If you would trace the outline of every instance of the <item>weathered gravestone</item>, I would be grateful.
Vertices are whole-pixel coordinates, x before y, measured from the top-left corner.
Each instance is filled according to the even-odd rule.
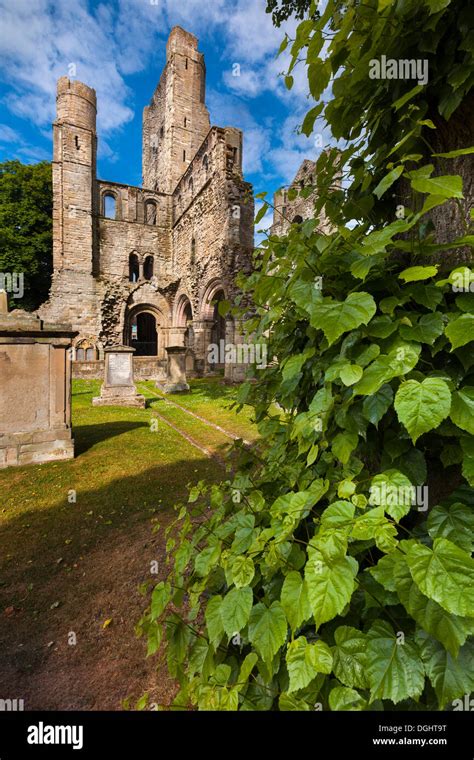
[[[68,459],[74,457],[74,447],[71,425],[71,361],[69,349],[73,338],[77,333],[71,330],[70,325],[47,324],[35,315],[21,310],[8,311],[6,293],[0,291],[0,468],[18,465]]]
[[[165,381],[158,381],[155,386],[166,393],[179,393],[188,392],[190,388],[187,382],[186,375],[186,352],[187,350],[185,346],[169,346],[165,348],[167,355],[167,376]]]
[[[117,345],[105,348],[104,381],[101,387],[101,395],[92,399],[93,406],[120,406],[145,408],[145,397],[137,393],[133,377],[133,355],[135,348],[128,346]]]

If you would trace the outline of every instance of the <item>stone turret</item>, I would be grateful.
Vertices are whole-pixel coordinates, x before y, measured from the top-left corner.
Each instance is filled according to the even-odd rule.
[[[195,36],[179,27],[174,27],[170,34],[167,45],[167,60],[166,65],[149,106],[145,107],[143,115],[143,184],[145,188],[171,194],[210,130],[209,114],[205,104],[205,68],[204,57],[197,49],[198,41]]]
[[[60,77],[57,86],[57,115],[53,127],[53,262],[55,270],[68,269],[85,272],[92,272],[94,244],[94,224],[93,215],[96,210],[95,188],[97,143],[96,126],[96,91],[81,82],[71,80],[67,77]]]

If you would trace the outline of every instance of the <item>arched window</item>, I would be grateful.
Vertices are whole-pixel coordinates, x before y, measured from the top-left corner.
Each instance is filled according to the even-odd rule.
[[[194,237],[191,242],[191,264],[193,264],[195,263],[196,251],[196,242]]]
[[[152,225],[156,225],[157,212],[157,208],[156,203],[152,200],[148,200],[145,204],[145,219],[147,224]]]
[[[94,345],[90,341],[86,340],[81,340],[76,347],[76,361],[94,361],[96,358],[96,350]]]
[[[205,154],[202,161],[205,171],[209,170],[208,169],[209,163],[208,156],[209,155]]]
[[[104,217],[111,219],[116,219],[116,197],[111,193],[105,193],[103,197],[103,213]]]
[[[153,256],[150,255],[145,258],[144,264],[144,268],[143,273],[144,273],[144,277],[146,280],[150,280],[153,276],[154,261]]]
[[[129,257],[129,282],[137,282],[139,278],[139,263],[138,256],[132,253]]]

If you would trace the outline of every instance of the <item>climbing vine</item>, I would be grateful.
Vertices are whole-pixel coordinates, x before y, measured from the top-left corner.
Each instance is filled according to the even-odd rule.
[[[174,709],[274,710],[450,709],[474,688],[474,563],[471,556],[474,521],[474,270],[469,266],[474,240],[464,176],[449,169],[474,152],[470,144],[436,153],[431,134],[454,122],[473,82],[472,39],[464,4],[448,0],[367,0],[363,2],[329,2],[324,12],[300,23],[295,40],[284,40],[293,55],[286,86],[290,87],[296,61],[306,61],[310,93],[317,102],[331,81],[332,94],[309,111],[301,128],[309,135],[323,117],[343,146],[322,151],[315,171],[315,186],[299,192],[318,192],[314,218],[292,226],[285,238],[269,237],[255,254],[255,272],[239,284],[257,306],[245,327],[253,340],[268,343],[269,365],[238,390],[238,404],[252,404],[261,439],[253,448],[238,446],[239,468],[218,486],[201,483],[191,489],[188,505],[178,505],[176,522],[167,529],[170,576],[155,586],[139,629],[148,636],[148,654],[164,656],[180,686]],[[369,78],[370,60],[395,53],[398,59],[427,54],[430,64],[429,84]],[[454,219],[450,239],[439,242],[435,228],[442,214]],[[318,217],[323,208],[332,226],[329,233],[318,230]]]

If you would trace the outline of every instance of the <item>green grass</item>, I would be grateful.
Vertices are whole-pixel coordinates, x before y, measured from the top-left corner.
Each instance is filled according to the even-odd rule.
[[[112,528],[125,529],[136,521],[173,515],[172,506],[187,497],[186,484],[205,478],[216,481],[224,475],[222,468],[185,440],[174,430],[159,420],[157,432],[151,432],[150,423],[154,408],[203,446],[214,452],[223,450],[231,441],[225,436],[149,393],[149,404],[145,410],[113,407],[93,407],[90,400],[99,393],[100,382],[78,380],[73,383],[73,425],[76,456],[74,460],[8,469],[0,472],[0,575],[4,589],[19,572],[25,582],[37,583],[38,574],[45,576],[55,572],[57,557],[63,557],[65,563],[72,563],[91,548]],[[193,394],[171,398],[238,435],[256,436],[247,412],[241,419],[225,408],[234,390],[213,381],[193,381]],[[151,391],[154,385],[142,384]]]

